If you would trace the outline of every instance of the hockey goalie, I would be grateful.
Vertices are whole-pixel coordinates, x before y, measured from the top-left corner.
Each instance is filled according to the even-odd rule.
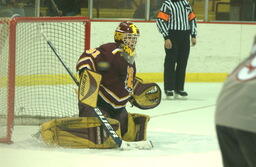
[[[113,148],[117,147],[115,143],[107,132],[95,113],[95,106],[101,111],[115,131],[124,141],[143,141],[147,139],[146,133],[147,125],[150,117],[144,114],[132,113],[127,112],[126,107],[129,101],[132,105],[142,109],[151,109],[159,105],[161,98],[161,91],[159,87],[156,83],[145,83],[140,79],[136,78],[136,69],[135,60],[136,54],[135,49],[138,38],[140,34],[139,30],[132,22],[121,22],[116,29],[114,35],[115,42],[104,44],[94,49],[86,50],[79,58],[76,67],[80,80],[78,92],[79,106],[79,118],[66,118],[58,119],[47,122],[42,125],[40,130],[43,141],[47,143],[64,147],[79,148]]]

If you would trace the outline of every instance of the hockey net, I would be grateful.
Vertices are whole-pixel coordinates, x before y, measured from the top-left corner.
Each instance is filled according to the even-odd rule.
[[[80,17],[55,17],[33,18],[26,18],[18,17],[11,19],[0,19],[0,142],[11,142],[11,135],[14,124],[31,125],[38,125],[48,120],[58,117],[71,117],[78,114],[76,86],[62,65],[49,47],[42,33],[46,35],[48,40],[52,42],[60,55],[63,61],[75,75],[75,67],[78,57],[82,54],[84,50],[90,48],[90,22],[86,18]]]

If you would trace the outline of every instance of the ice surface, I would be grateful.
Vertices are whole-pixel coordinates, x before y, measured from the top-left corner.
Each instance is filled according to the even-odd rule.
[[[221,158],[215,133],[214,122],[214,118],[215,102],[221,87],[223,83],[186,83],[186,91],[188,91],[189,95],[187,100],[166,100],[163,94],[163,99],[160,105],[154,109],[150,110],[141,110],[128,105],[127,110],[130,112],[142,113],[150,115],[151,119],[148,126],[148,131],[147,135],[149,140],[153,141],[154,147],[152,150],[135,150],[123,151],[116,149],[107,149],[103,150],[91,149],[77,149],[55,148],[48,147],[31,136],[38,131],[38,126],[15,126],[13,136],[14,143],[9,145],[4,144],[0,144],[0,167],[84,167],[88,166],[93,167],[113,167],[117,166],[126,167],[222,167]],[[162,88],[162,83],[159,84]]]

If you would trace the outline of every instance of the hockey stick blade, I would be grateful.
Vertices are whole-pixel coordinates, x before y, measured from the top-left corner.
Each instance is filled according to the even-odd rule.
[[[121,150],[130,150],[135,149],[144,150],[148,150],[153,148],[153,145],[151,141],[147,140],[145,141],[138,141],[132,142],[122,141],[122,143],[120,147]]]

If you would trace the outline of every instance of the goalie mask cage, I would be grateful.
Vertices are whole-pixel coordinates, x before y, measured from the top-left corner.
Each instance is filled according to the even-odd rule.
[[[62,60],[71,71],[75,74],[75,67],[78,59],[85,49],[89,49],[90,45],[90,24],[89,20],[83,17],[47,17],[39,18],[17,17],[10,19],[4,18],[0,19],[0,142],[11,143],[12,130],[15,124],[30,125],[36,124],[38,125],[45,121],[60,117],[71,117],[78,114],[77,97],[76,91],[77,87],[61,63],[48,45],[42,33],[46,35],[48,40],[51,41],[60,55]]]

